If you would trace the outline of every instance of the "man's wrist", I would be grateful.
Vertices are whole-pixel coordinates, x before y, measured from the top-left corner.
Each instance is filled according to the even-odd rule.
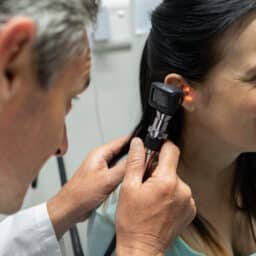
[[[160,252],[161,251],[152,250],[152,248],[145,248],[129,246],[123,246],[117,245],[116,251],[116,255],[119,256],[154,256],[164,256],[164,253]]]
[[[60,192],[55,196],[48,201],[47,204],[48,213],[53,226],[55,231],[56,236],[58,240],[64,235],[66,231],[72,227],[76,222],[74,216],[74,210],[71,204],[67,202],[66,203],[66,199]]]
[[[156,241],[157,240],[151,238],[138,235],[135,236],[133,233],[133,235],[125,234],[122,235],[122,239],[120,236],[117,231],[117,245],[116,249],[117,253],[117,256],[123,256],[127,255],[140,256],[162,256],[164,255],[164,251],[162,245]]]

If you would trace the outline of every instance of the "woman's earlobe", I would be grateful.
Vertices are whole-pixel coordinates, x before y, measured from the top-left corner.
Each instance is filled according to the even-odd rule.
[[[184,99],[183,104],[182,104],[185,109],[190,112],[193,112],[195,108],[196,94],[196,92],[194,88],[193,89],[182,76],[178,74],[173,73],[166,76],[165,81],[166,84],[174,85],[182,89],[184,93]]]
[[[187,111],[192,112],[195,110],[196,93],[194,89],[189,85],[186,84],[181,86],[183,90],[184,94],[183,106]]]

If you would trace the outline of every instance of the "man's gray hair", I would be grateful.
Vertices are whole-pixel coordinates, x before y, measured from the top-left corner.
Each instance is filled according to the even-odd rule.
[[[68,60],[77,54],[80,54],[86,50],[85,40],[86,30],[86,25],[90,22],[95,22],[97,11],[98,11],[99,1],[95,0],[0,0],[0,23],[3,24],[13,17],[18,16],[24,16],[31,17],[36,22],[37,28],[37,35],[34,48],[35,57],[39,80],[43,86],[48,86],[55,74],[63,68]]]

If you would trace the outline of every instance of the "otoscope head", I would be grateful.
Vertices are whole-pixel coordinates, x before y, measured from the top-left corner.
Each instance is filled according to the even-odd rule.
[[[178,109],[182,103],[184,98],[184,94],[181,88],[176,87],[178,86],[172,85],[167,85],[163,83],[155,82],[151,85],[149,100],[149,105],[160,112],[169,116],[173,116]]]

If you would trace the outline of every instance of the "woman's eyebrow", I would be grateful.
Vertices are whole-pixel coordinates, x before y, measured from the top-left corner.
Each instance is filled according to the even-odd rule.
[[[256,66],[254,66],[250,68],[243,74],[245,75],[242,75],[241,79],[245,81],[250,81],[256,78]]]

